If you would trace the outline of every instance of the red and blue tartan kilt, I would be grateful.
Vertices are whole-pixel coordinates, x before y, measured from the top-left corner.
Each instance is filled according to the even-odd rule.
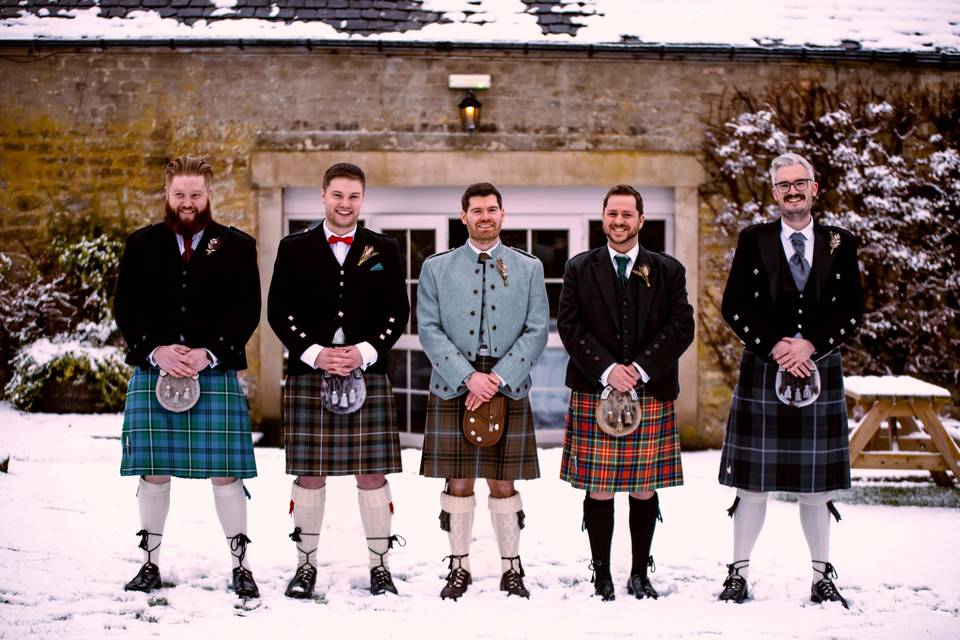
[[[517,399],[505,398],[506,408],[505,428],[499,442],[489,447],[478,447],[469,442],[463,434],[462,427],[466,395],[443,400],[432,393],[429,397],[420,474],[427,477],[442,478],[481,478],[499,480],[536,479],[540,474],[532,412],[528,397]],[[474,363],[475,369],[485,373],[491,370],[496,360],[488,356],[479,356]]]
[[[680,443],[673,401],[661,401],[648,394],[642,388],[638,390],[641,410],[641,420],[638,429],[627,436],[613,437],[597,427],[595,413],[601,394],[575,391],[571,392],[560,475],[561,479],[580,489],[602,492],[649,491],[683,484]]]
[[[284,407],[283,426],[286,455],[286,473],[291,475],[330,476],[398,473],[402,470],[397,414],[394,397],[388,378],[383,374],[364,374],[367,395],[363,405],[355,412],[348,414],[335,414],[322,407],[322,372],[297,375],[287,376],[284,388]]]
[[[121,438],[122,450],[121,475],[168,475],[185,478],[205,478],[218,477],[251,478],[257,475],[247,402],[234,370],[205,369],[199,373],[201,393],[197,404],[188,411],[179,413],[169,411],[160,405],[154,393],[160,370],[156,368],[145,369],[137,367],[128,385]]]
[[[848,431],[841,356],[836,350],[816,362],[821,379],[821,393],[816,401],[805,407],[798,408],[785,405],[777,399],[774,388],[778,364],[745,350],[741,359],[739,379],[734,391],[722,452],[719,476],[720,484],[755,491],[778,491],[808,493],[845,489],[851,487]]]

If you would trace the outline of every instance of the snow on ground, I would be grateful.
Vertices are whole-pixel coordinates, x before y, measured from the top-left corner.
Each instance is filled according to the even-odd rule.
[[[833,528],[833,557],[852,610],[809,603],[809,562],[795,504],[772,501],[752,562],[751,586],[756,598],[740,606],[715,602],[730,554],[732,527],[725,511],[734,493],[716,483],[718,451],[683,454],[686,486],[660,492],[665,522],[658,528],[653,550],[658,569],[651,577],[663,596],[659,601],[637,601],[624,592],[630,557],[625,496],[618,497],[614,557],[617,601],[605,604],[590,596],[587,537],[580,529],[582,494],[557,479],[561,450],[541,450],[542,480],[520,483],[527,520],[520,548],[532,600],[507,599],[498,591],[499,560],[481,489],[472,552],[475,583],[459,603],[439,600],[448,546],[437,520],[441,482],[418,477],[419,450],[403,451],[405,472],[390,478],[396,505],[395,530],[409,542],[393,554],[392,568],[401,596],[371,597],[367,591],[368,571],[352,479],[331,478],[319,563],[318,601],[292,601],[282,595],[295,563],[288,507],[290,479],[284,473],[282,450],[257,449],[260,476],[250,481],[250,561],[263,595],[261,608],[239,613],[228,590],[229,558],[207,481],[175,480],[160,566],[164,580],[175,585],[150,595],[123,592],[122,586],[139,568],[136,479],[118,477],[121,416],[26,415],[0,403],[0,448],[11,452],[10,473],[0,477],[0,638],[193,638],[300,637],[627,638],[960,638],[960,511],[953,509],[840,505],[844,520]]]

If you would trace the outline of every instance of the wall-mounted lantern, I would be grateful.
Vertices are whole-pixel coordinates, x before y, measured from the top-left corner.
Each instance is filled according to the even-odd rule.
[[[476,96],[475,91],[488,89],[491,85],[490,75],[480,75],[450,74],[449,79],[449,89],[466,89],[466,96],[458,103],[458,108],[463,130],[468,133],[473,134],[478,130],[481,118],[482,104]]]

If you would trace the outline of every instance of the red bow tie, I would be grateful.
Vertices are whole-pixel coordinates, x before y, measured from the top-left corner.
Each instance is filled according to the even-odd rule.
[[[353,237],[351,236],[340,236],[332,235],[328,238],[328,242],[330,245],[334,245],[339,242],[344,243],[348,245],[352,245]]]

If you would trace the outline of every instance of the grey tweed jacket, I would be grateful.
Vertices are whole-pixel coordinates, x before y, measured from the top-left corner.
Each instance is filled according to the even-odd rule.
[[[476,370],[472,365],[480,345],[481,309],[490,331],[485,341],[492,357],[499,360],[492,370],[505,380],[500,392],[511,399],[520,399],[528,395],[531,385],[530,372],[546,346],[548,336],[549,310],[542,263],[536,257],[501,243],[490,252],[491,258],[486,264],[486,289],[483,296],[480,291],[484,275],[476,253],[467,245],[432,256],[424,262],[419,281],[416,310],[420,342],[433,367],[429,390],[440,398],[449,399],[466,393],[465,379]],[[497,263],[501,259],[507,274],[505,283]]]

